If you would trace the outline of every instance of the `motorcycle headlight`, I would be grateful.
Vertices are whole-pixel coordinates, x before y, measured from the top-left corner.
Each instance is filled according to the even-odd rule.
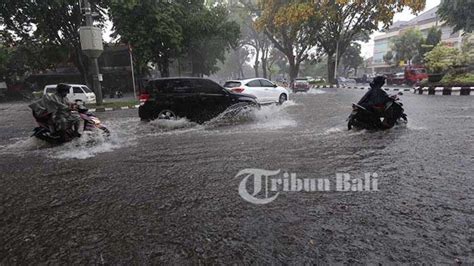
[[[94,122],[95,125],[100,125],[101,123],[101,121],[97,118],[91,118],[91,121]]]

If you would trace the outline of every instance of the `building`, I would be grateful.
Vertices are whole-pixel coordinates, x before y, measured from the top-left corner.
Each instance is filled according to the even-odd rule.
[[[409,29],[414,28],[419,29],[426,38],[429,29],[434,26],[440,28],[442,32],[441,40],[442,42],[454,47],[460,47],[462,40],[461,32],[452,33],[453,29],[452,27],[443,25],[443,22],[439,20],[437,14],[438,6],[431,9],[408,21],[397,21],[382,35],[374,37],[374,49],[371,67],[374,73],[382,73],[388,71],[389,66],[384,62],[383,57],[387,52],[391,50],[391,44],[393,39]]]

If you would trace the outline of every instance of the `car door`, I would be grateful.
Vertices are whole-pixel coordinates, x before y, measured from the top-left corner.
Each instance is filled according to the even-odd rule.
[[[81,100],[84,102],[88,101],[87,100],[86,95],[82,89],[78,86],[72,86],[70,89],[70,94],[68,95],[68,99],[73,102],[77,100]]]
[[[280,95],[279,91],[275,85],[271,82],[265,79],[260,79],[261,86],[263,87],[266,101],[270,101],[274,102],[278,101]]]
[[[249,94],[256,96],[258,102],[264,102],[266,101],[265,88],[263,88],[258,78],[250,81],[245,84],[248,88],[249,89],[243,92]]]
[[[198,101],[197,94],[193,87],[192,79],[170,79],[162,82],[158,82],[155,84],[158,95],[156,99],[159,111],[163,111],[164,109],[168,109],[176,113],[177,116],[181,117],[185,117],[192,120],[198,106]]]
[[[195,80],[195,85],[194,87],[198,94],[200,105],[200,114],[197,120],[201,121],[205,121],[210,119],[216,116],[221,113],[228,108],[231,104],[229,94],[225,89],[218,84],[210,80],[204,79]]]

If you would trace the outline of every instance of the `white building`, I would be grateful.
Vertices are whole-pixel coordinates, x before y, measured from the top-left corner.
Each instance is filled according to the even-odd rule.
[[[372,63],[370,66],[373,70],[374,73],[383,73],[389,66],[384,62],[383,57],[391,48],[393,38],[397,37],[407,30],[413,28],[419,29],[426,38],[429,29],[434,26],[438,27],[442,30],[441,42],[442,42],[454,47],[460,47],[462,40],[461,32],[452,33],[453,28],[449,26],[443,26],[443,22],[439,20],[437,14],[438,6],[431,9],[408,21],[397,21],[387,30],[385,34],[374,37],[374,51]]]

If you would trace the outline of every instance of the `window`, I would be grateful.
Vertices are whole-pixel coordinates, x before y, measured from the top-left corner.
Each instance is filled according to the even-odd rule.
[[[161,91],[165,93],[191,93],[193,90],[193,85],[191,81],[192,80],[184,79],[178,79],[174,80],[167,80],[167,81],[163,83],[159,83],[163,85],[162,89],[160,85],[160,90]]]
[[[73,93],[78,94],[82,94],[85,92],[79,87],[73,87]]]
[[[85,92],[86,93],[92,93],[92,92],[89,88],[85,86],[81,86],[81,87]]]
[[[200,93],[217,94],[224,94],[224,91],[222,87],[218,84],[210,80],[202,79],[204,80],[194,80],[195,84],[195,88],[196,92]]]
[[[274,87],[274,84],[270,82],[267,80],[265,80],[261,79],[260,82],[263,87]]]
[[[260,87],[261,85],[259,81],[260,80],[253,80],[249,82],[246,84],[248,87]]]
[[[229,81],[231,82],[226,82],[224,85],[225,88],[233,88],[241,86],[241,82],[237,82]]]

